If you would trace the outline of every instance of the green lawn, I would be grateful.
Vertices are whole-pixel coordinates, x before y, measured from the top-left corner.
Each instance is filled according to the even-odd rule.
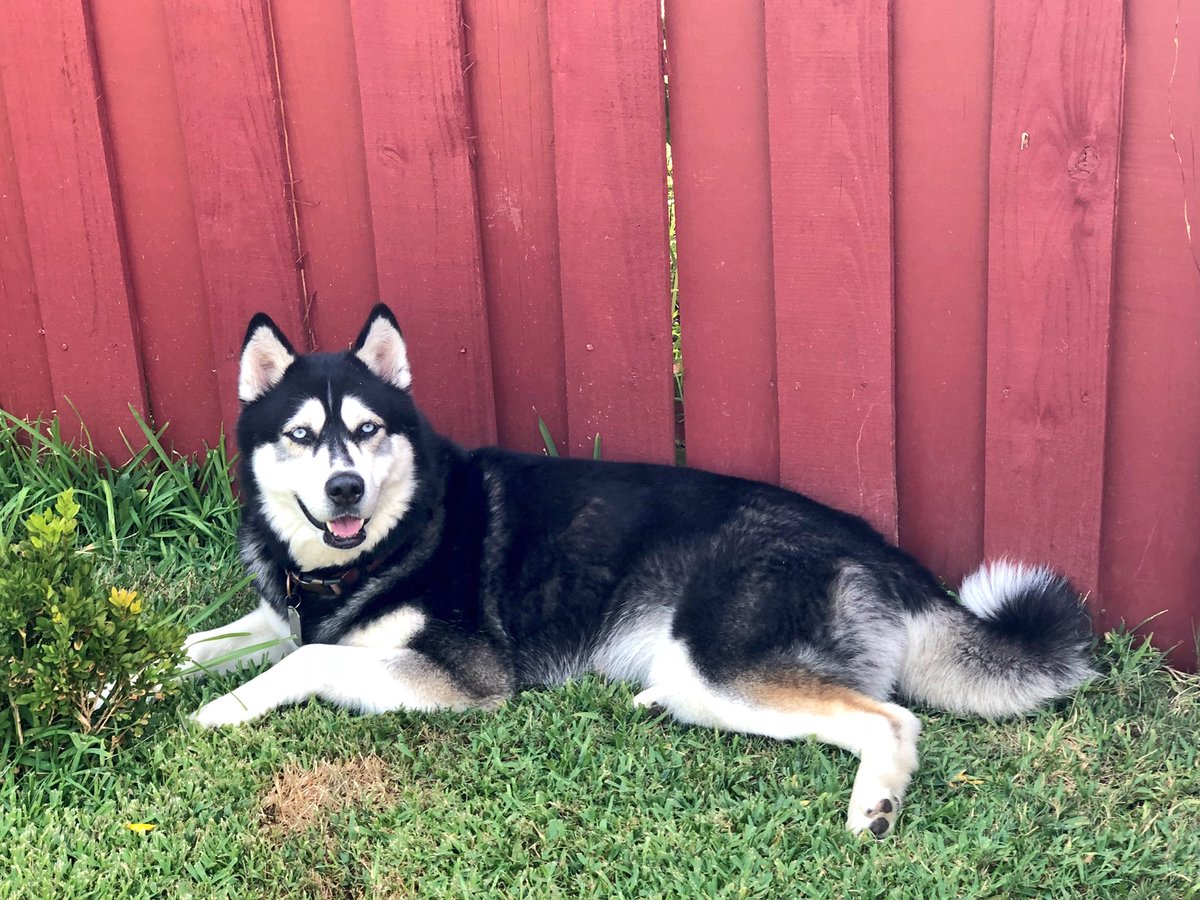
[[[918,710],[925,727],[921,762],[896,834],[883,842],[849,836],[842,826],[856,760],[839,750],[813,743],[786,743],[684,727],[632,707],[630,688],[587,678],[559,690],[524,693],[497,713],[357,716],[313,702],[236,730],[203,731],[188,725],[184,715],[229,684],[193,683],[165,709],[160,728],[112,759],[17,776],[0,760],[0,897],[823,897],[1196,897],[1200,862],[1200,680],[1163,669],[1155,655],[1119,635],[1103,641],[1099,653],[1104,676],[1072,700],[1024,720],[996,725]],[[196,546],[190,565],[135,535],[119,537],[113,577],[161,607],[199,609],[236,583],[241,574],[222,547]],[[245,592],[219,615],[225,619],[253,601]],[[127,826],[154,825],[142,834]]]
[[[200,731],[182,717],[221,684],[190,685],[167,725],[108,764],[89,770],[7,778],[0,792],[0,893],[22,897],[553,896],[906,897],[1194,897],[1200,843],[1200,776],[1197,772],[1200,683],[1158,667],[1155,658],[1117,637],[1101,650],[1107,675],[1071,702],[1018,723],[990,724],[923,711],[922,762],[897,834],[883,843],[849,837],[841,825],[856,761],[839,751],[813,743],[787,744],[678,726],[632,707],[629,688],[588,679],[559,690],[525,693],[496,714],[356,716],[313,703],[237,730]],[[234,569],[158,584],[161,601],[200,603],[238,577]],[[153,831],[135,834],[129,823],[155,824]]]

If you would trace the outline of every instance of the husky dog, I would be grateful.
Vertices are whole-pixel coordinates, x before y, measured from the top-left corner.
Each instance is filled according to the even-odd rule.
[[[243,686],[201,707],[194,719],[206,726],[235,725],[313,696],[360,711],[494,708],[517,691],[591,672],[640,684],[635,703],[662,707],[682,722],[790,739],[812,736],[860,756],[846,823],[853,832],[890,833],[916,763],[920,721],[891,696],[951,711],[996,718],[1021,714],[1068,693],[1089,678],[1090,619],[1068,581],[1046,569],[995,562],[965,579],[956,601],[911,557],[887,543],[865,521],[777,487],[685,468],[550,458],[490,448],[466,450],[435,432],[414,404],[405,342],[391,312],[382,304],[372,311],[351,351],[298,355],[269,317],[259,314],[250,322],[240,361],[238,436],[243,513],[240,551],[261,596],[260,608],[228,626],[189,637],[189,656],[198,664],[279,639],[251,657],[275,664]]]

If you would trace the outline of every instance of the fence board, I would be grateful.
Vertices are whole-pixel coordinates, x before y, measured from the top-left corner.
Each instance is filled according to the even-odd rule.
[[[739,4],[730,0],[667,1],[691,463],[784,482],[864,515],[952,581],[987,550],[1059,564],[1089,590],[1101,625],[1141,622],[1182,666],[1195,666],[1200,517],[1200,245],[1195,133],[1200,117],[1200,17],[1186,4],[1153,6],[1096,0],[1072,4],[857,0]],[[588,454],[599,431],[607,458],[673,459],[660,6],[610,1],[437,0],[274,3],[270,0],[118,0],[43,5],[0,0],[0,347],[0,405],[31,417],[79,405],[101,451],[123,457],[128,402],[146,403],[180,450],[194,450],[234,417],[236,360],[247,316],[264,308],[302,345],[343,346],[382,287],[411,337],[418,394],[439,425],[462,440],[540,449],[534,406],[569,453]],[[1128,33],[1127,110],[1121,114],[1122,29]],[[1123,216],[1114,227],[1119,129]]]
[[[763,7],[731,0],[669,0],[666,17],[679,287],[684,299],[682,345],[687,384],[686,415],[688,463],[692,465],[773,482],[779,479],[779,430],[776,382],[771,223],[770,164],[767,128],[766,72]]]
[[[469,127],[464,80],[460,7],[454,0],[419,0],[401,5],[379,0],[354,0],[352,10],[379,281],[382,295],[392,303],[409,342],[414,374],[414,392],[437,425],[457,439],[470,444],[494,442],[496,431],[487,320],[483,296],[477,207],[469,158]]]
[[[893,82],[895,227],[897,480],[900,543],[952,584],[977,565],[983,553],[984,428],[987,288],[987,205],[991,48],[991,1],[985,0],[926,0],[893,5]]]
[[[1177,646],[1171,660],[1194,671],[1200,612],[1200,541],[1200,391],[1200,177],[1192,163],[1200,151],[1200,13],[1192,6],[1132,4],[1127,11],[1124,120],[1121,134],[1120,207],[1116,256],[1108,429],[1108,457],[1101,552],[1101,622],[1106,628],[1123,619],[1131,626],[1150,620],[1139,630],[1154,633],[1159,647]]]
[[[467,4],[469,77],[476,135],[476,165],[484,271],[496,394],[498,440],[505,446],[537,452],[544,446],[535,423],[539,414],[564,453],[568,434],[562,315],[559,288],[558,229],[554,165],[554,141],[546,0],[474,0]]]
[[[985,549],[989,556],[1005,554],[1060,566],[1089,591],[1097,586],[1113,236],[1121,87],[1122,9],[1119,0],[1083,0],[1070,6],[1014,0],[996,7],[991,147]]]
[[[767,0],[766,21],[781,462],[782,483],[865,517],[892,539],[896,534],[893,366],[892,249],[889,124],[889,29],[887,0],[810,4],[805,16],[797,16],[791,0]]]
[[[115,425],[123,424],[138,437],[126,405],[145,410],[145,395],[100,114],[94,59],[81,4],[30,4],[7,0],[0,7],[0,58],[12,140],[56,406],[69,434],[79,422],[95,424],[95,449],[117,460],[128,454]]]
[[[184,449],[216,443],[221,426],[214,361],[198,239],[164,9],[160,0],[95,0],[91,5],[101,84],[106,106],[115,174],[119,185],[130,281],[135,294],[144,369],[155,424],[170,423],[170,442]]]
[[[209,315],[223,422],[230,433],[237,414],[237,365],[247,322],[256,311],[268,312],[299,347],[304,345],[296,264],[297,252],[290,210],[274,62],[263,0],[237,0],[221,4],[190,0],[165,5]]]
[[[5,311],[0,317],[0,348],[20,348],[19,352],[0,352],[0,408],[30,420],[49,413],[54,407],[53,391],[34,283],[25,219],[6,107],[2,73],[0,73],[0,236],[0,309]]]
[[[667,214],[665,202],[665,113],[662,74],[660,5],[581,0],[571,4],[551,3],[549,14],[561,277],[568,400],[569,447],[572,453],[590,454],[594,434],[601,433],[605,457],[670,462],[674,459]]]
[[[355,336],[367,314],[380,297],[375,257],[352,24],[348,6],[341,0],[306,0],[302,3],[275,3],[270,6],[278,60],[288,149],[292,174],[309,324],[318,348],[330,350],[345,347]]]

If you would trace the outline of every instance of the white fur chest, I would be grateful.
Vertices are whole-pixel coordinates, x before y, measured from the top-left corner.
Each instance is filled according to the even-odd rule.
[[[425,624],[426,616],[413,606],[404,606],[381,616],[349,631],[340,639],[339,644],[375,648],[404,648]]]

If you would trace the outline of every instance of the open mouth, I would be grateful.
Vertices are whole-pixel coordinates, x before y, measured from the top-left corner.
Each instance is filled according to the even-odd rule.
[[[324,523],[315,518],[297,496],[297,501],[302,511],[311,524],[320,531],[326,544],[337,549],[352,549],[363,543],[366,538],[365,527],[370,520],[351,516],[336,517]]]

